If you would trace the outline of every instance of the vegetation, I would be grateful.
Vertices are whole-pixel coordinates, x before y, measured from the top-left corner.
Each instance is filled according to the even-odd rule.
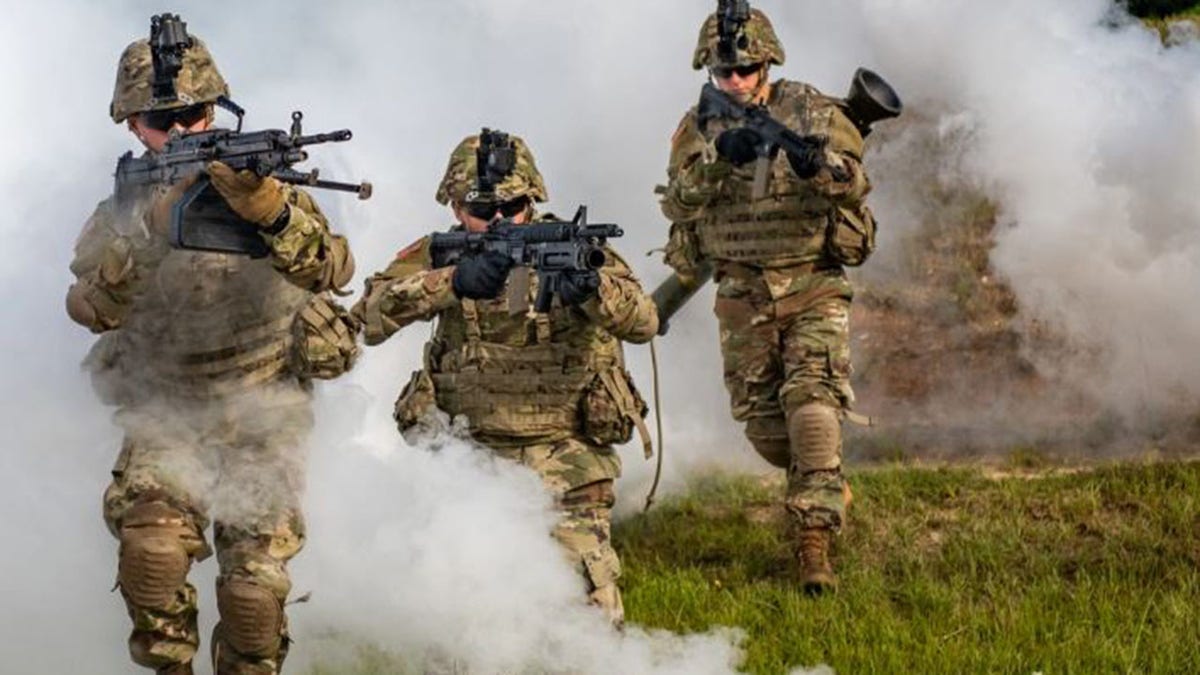
[[[755,673],[784,673],[795,667],[826,663],[842,673],[905,672],[938,673],[997,672],[1027,673],[1200,672],[1200,657],[1194,648],[1200,632],[1200,463],[1130,464],[1077,472],[1023,466],[1045,465],[1023,450],[1013,454],[1012,468],[1000,476],[982,469],[890,467],[856,473],[852,520],[840,543],[841,592],[814,600],[799,593],[791,580],[793,568],[777,498],[783,486],[745,478],[711,478],[700,482],[692,493],[620,525],[616,537],[625,562],[625,602],[631,622],[682,632],[702,631],[714,625],[741,626],[747,633],[745,670]]]

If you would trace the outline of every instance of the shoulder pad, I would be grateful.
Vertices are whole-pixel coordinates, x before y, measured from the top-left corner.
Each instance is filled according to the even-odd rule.
[[[384,273],[384,276],[397,277],[412,273],[415,269],[424,269],[432,266],[432,257],[430,251],[431,237],[425,236],[399,251]]]
[[[775,100],[781,100],[785,97],[797,97],[820,96],[822,95],[818,89],[810,84],[783,79],[782,78],[772,83],[772,98],[779,97]]]

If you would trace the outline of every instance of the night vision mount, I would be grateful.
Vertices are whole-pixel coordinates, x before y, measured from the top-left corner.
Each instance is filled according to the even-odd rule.
[[[505,181],[516,168],[516,152],[515,145],[509,134],[499,131],[483,128],[480,135],[480,143],[476,150],[477,170],[477,189],[467,196],[467,201],[495,201],[495,187]]]
[[[186,23],[177,14],[163,13],[152,18],[149,42],[154,74],[152,82],[152,96],[156,102],[170,102],[180,100],[174,83],[182,68],[184,55],[187,49],[193,47],[193,38],[187,34]]]

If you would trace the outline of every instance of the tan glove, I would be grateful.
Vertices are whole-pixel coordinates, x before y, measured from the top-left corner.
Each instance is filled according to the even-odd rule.
[[[279,181],[270,177],[262,177],[249,170],[235,172],[227,165],[221,162],[210,162],[206,168],[213,185],[234,212],[246,220],[263,227],[270,227],[283,214],[286,204],[284,192]]]

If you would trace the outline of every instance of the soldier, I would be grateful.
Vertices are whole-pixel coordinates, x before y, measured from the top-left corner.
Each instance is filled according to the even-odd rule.
[[[154,185],[102,201],[79,235],[71,268],[77,279],[65,298],[69,317],[101,336],[85,362],[104,401],[119,406],[115,418],[125,439],[103,499],[104,519],[119,542],[117,582],[134,625],[128,643],[132,661],[161,673],[189,674],[199,644],[196,589],[186,580],[191,564],[212,554],[204,533],[211,518],[218,562],[217,600],[220,617],[211,645],[217,674],[278,674],[289,644],[284,606],[290,587],[286,564],[304,545],[305,531],[299,505],[304,463],[302,447],[312,422],[309,377],[330,377],[348,368],[356,352],[352,329],[326,291],[348,283],[354,266],[345,238],[331,233],[326,218],[308,194],[274,180],[213,163],[207,174],[233,214],[258,226],[271,252],[263,259],[170,248],[166,235],[169,210],[186,185]],[[207,129],[214,119],[213,102],[229,91],[205,44],[192,36],[170,96],[151,94],[155,68],[147,39],[129,44],[120,58],[110,113],[115,123],[124,122],[150,153],[160,152],[171,133],[186,134]]]
[[[814,594],[837,586],[829,555],[833,535],[843,526],[849,491],[842,473],[841,423],[851,405],[848,321],[852,291],[842,265],[861,263],[873,246],[874,221],[863,201],[870,187],[861,165],[863,136],[835,102],[807,84],[768,78],[770,66],[784,63],[784,52],[766,15],[753,9],[737,35],[722,45],[719,15],[710,15],[701,28],[692,68],[706,68],[718,88],[745,106],[764,105],[771,116],[799,134],[826,136],[828,145],[798,156],[781,153],[759,160],[756,151],[762,139],[757,132],[720,117],[701,124],[696,107],[686,114],[673,137],[668,171],[669,184],[660,190],[662,211],[672,222],[665,258],[685,287],[702,284],[711,269],[718,284],[716,304],[725,377],[735,420],[745,422],[745,433],[755,450],[771,464],[788,470],[787,505],[803,587]]]
[[[658,329],[656,310],[625,263],[609,248],[603,269],[565,279],[549,313],[530,312],[539,280],[503,254],[492,252],[464,258],[457,265],[433,269],[429,236],[403,249],[385,270],[367,279],[365,296],[351,311],[364,327],[365,343],[374,346],[412,322],[438,320],[433,338],[426,344],[424,368],[413,375],[396,404],[396,422],[409,439],[436,408],[452,418],[465,417],[471,438],[495,454],[534,469],[555,498],[562,515],[553,533],[586,581],[590,602],[601,607],[616,626],[623,621],[623,608],[617,583],[621,564],[610,542],[610,514],[621,463],[611,444],[626,442],[646,411],[624,367],[621,341],[648,342]],[[530,150],[521,139],[510,135],[516,166],[491,189],[481,189],[477,153],[481,137],[472,135],[456,146],[436,195],[437,202],[450,206],[461,230],[483,232],[493,219],[503,217],[519,224],[540,220],[534,206],[548,197]]]

